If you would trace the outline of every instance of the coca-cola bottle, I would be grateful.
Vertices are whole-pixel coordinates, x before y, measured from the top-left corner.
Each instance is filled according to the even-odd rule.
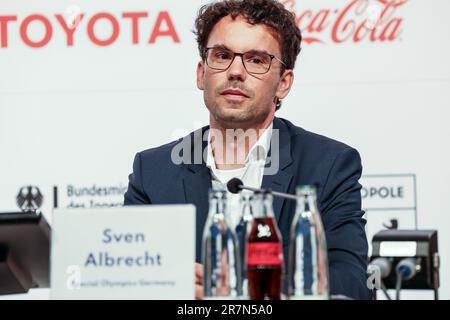
[[[253,194],[250,192],[242,191],[240,198],[240,209],[241,217],[239,222],[236,227],[236,234],[238,243],[238,247],[241,265],[242,285],[242,299],[248,299],[248,282],[247,275],[246,254],[248,237],[250,233],[252,225],[253,219]]]
[[[274,216],[272,202],[272,196],[268,193],[255,193],[253,203],[253,221],[247,244],[247,259],[246,263],[247,267],[248,288],[249,298],[253,300],[262,300],[266,299],[277,300],[281,300],[281,293],[283,277],[283,263],[282,238]]]
[[[329,299],[329,284],[327,250],[325,234],[317,204],[316,190],[314,186],[306,185],[297,188],[297,203],[296,212],[291,226],[290,239],[288,269],[288,295],[290,299]]]
[[[230,226],[229,216],[227,206],[227,200],[226,191],[218,191],[212,190],[209,194],[209,210],[208,219],[205,225],[203,234],[202,251],[202,261],[204,268],[203,281],[204,295],[204,299],[233,299],[241,296],[241,277],[240,262],[237,245],[236,235],[234,231]]]

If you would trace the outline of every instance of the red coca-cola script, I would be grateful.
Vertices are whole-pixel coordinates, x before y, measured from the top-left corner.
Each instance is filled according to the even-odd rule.
[[[401,9],[409,0],[354,0],[338,1],[343,4],[334,8],[326,7],[314,10],[302,7],[303,0],[298,6],[296,0],[285,0],[283,2],[284,6],[296,14],[296,23],[301,30],[303,35],[303,41],[306,43],[339,43],[349,42],[358,43],[363,41],[374,42],[392,42],[400,39],[402,32],[402,28],[404,19],[401,15]],[[323,1],[324,5],[328,5],[329,2]]]

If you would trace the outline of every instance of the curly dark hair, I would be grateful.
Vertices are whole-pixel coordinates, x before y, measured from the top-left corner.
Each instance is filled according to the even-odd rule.
[[[195,29],[194,33],[197,37],[198,47],[201,58],[204,60],[204,51],[211,31],[215,25],[222,18],[230,15],[234,19],[239,16],[243,16],[251,24],[263,24],[273,29],[278,36],[278,40],[282,53],[282,59],[285,64],[285,69],[293,69],[295,64],[296,59],[300,51],[301,39],[301,33],[295,22],[295,15],[289,11],[280,2],[273,0],[225,0],[215,2],[201,7],[195,22]]]

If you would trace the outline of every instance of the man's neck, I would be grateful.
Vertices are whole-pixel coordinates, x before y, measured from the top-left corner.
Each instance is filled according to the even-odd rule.
[[[220,123],[211,116],[210,123],[210,142],[212,149],[212,153],[217,169],[222,170],[231,170],[241,168],[245,166],[245,161],[249,152],[264,132],[271,124],[274,118],[273,113],[262,122],[255,124],[249,124],[229,125]]]

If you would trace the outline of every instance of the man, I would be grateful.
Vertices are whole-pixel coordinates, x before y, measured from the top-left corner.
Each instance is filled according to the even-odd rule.
[[[339,294],[358,299],[366,299],[370,296],[366,284],[367,246],[361,200],[359,179],[362,171],[360,156],[356,150],[346,145],[295,126],[289,121],[274,116],[281,105],[281,100],[288,95],[294,79],[293,68],[300,49],[301,35],[295,24],[294,16],[275,0],[232,0],[212,3],[202,8],[196,20],[196,33],[201,59],[197,68],[197,87],[204,92],[204,102],[210,113],[210,126],[201,129],[180,140],[136,154],[133,171],[129,178],[129,188],[125,195],[125,204],[194,203],[197,209],[196,238],[197,262],[200,262],[202,234],[208,210],[208,190],[226,184],[231,177],[239,177],[248,185],[294,194],[297,185],[318,183],[318,200],[325,230],[328,247],[330,282],[331,294]],[[295,203],[275,197],[273,207],[283,239],[284,254],[287,258],[289,228],[295,211]],[[200,299],[202,292],[202,265],[196,264],[196,296]],[[206,157],[196,157],[198,147],[205,152]],[[252,139],[238,139],[248,134]]]

